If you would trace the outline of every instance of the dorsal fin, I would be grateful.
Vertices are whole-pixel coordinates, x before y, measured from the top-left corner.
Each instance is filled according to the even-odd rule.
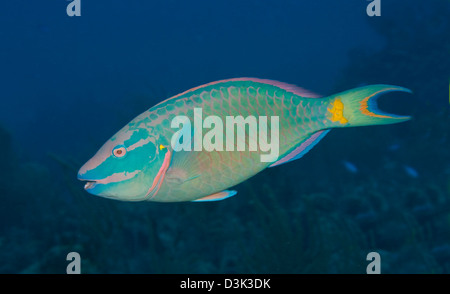
[[[258,83],[267,84],[275,86],[302,97],[311,98],[320,98],[321,96],[302,88],[295,85],[268,79],[264,79],[247,77],[237,78],[225,79],[212,82],[195,87],[178,94],[167,99],[162,101],[154,106],[155,107],[161,104],[177,98],[184,95],[194,91],[214,85],[222,83],[237,81],[250,81]]]
[[[238,81],[251,81],[259,83],[267,84],[275,86],[285,90],[289,92],[293,93],[302,97],[313,98],[320,98],[321,96],[310,91],[302,88],[295,85],[277,81],[275,80],[264,79],[254,78],[249,78],[243,77],[245,78],[235,78],[226,80],[218,81],[217,83],[221,82]]]
[[[289,162],[300,158],[315,146],[330,130],[323,130],[315,133],[305,140],[297,147],[295,148],[285,156],[279,160],[269,166],[270,167],[272,167]]]

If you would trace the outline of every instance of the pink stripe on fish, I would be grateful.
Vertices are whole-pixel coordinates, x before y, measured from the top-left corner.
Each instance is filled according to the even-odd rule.
[[[121,181],[130,179],[137,175],[140,171],[141,170],[135,170],[137,171],[129,172],[116,173],[112,174],[112,175],[100,180],[96,180],[96,183],[102,184],[106,184],[118,182],[122,182]]]
[[[114,147],[118,145],[116,141],[113,141],[109,140],[100,148],[94,157],[93,157],[89,160],[81,167],[79,171],[79,175],[82,176],[87,172],[96,168],[102,164],[105,160],[109,158]],[[120,136],[120,138],[116,138],[118,142],[119,141],[123,142],[126,140],[130,139],[133,132],[122,132]]]
[[[152,141],[152,138],[150,137],[146,139],[142,139],[140,140],[136,143],[127,147],[127,150],[128,152],[133,150],[139,147],[141,147],[147,144]]]
[[[167,150],[167,154],[166,152],[163,163],[160,169],[155,177],[151,187],[149,189],[144,199],[145,200],[149,200],[154,198],[158,192],[162,184],[165,177],[166,172],[169,167],[171,161],[172,153],[166,146]]]
[[[286,156],[277,161],[271,165],[269,166],[272,167],[288,162],[293,159],[302,152],[306,149],[312,144],[316,143],[316,140],[320,138],[323,134],[323,132],[327,132],[327,130],[323,130],[325,131],[319,131],[314,134],[311,136],[299,146],[297,147]]]
[[[295,85],[290,84],[273,80],[266,79],[250,78],[236,78],[234,79],[224,80],[221,82],[234,81],[251,81],[260,83],[269,84],[275,86],[276,86],[287,91],[303,97],[314,98],[318,98],[321,96],[319,95],[302,88]]]

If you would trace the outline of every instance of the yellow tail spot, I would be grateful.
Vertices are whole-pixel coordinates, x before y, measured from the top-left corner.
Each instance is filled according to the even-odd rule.
[[[166,146],[161,145],[159,145],[159,149],[161,150],[167,147],[164,147]]]
[[[344,117],[343,113],[344,109],[344,105],[340,99],[338,98],[336,98],[331,104],[331,108],[328,108],[328,110],[331,114],[330,120],[333,122],[339,122],[342,124],[344,124],[348,122],[348,120]]]

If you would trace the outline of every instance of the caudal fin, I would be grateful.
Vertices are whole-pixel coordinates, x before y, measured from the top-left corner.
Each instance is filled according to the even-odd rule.
[[[397,91],[412,93],[409,89],[397,86],[385,85],[372,85],[368,86],[357,88],[336,94],[329,97],[330,101],[327,116],[333,123],[333,127],[341,127],[358,126],[375,125],[399,123],[410,119],[410,116],[400,116],[383,112],[378,109],[376,101],[380,94]]]

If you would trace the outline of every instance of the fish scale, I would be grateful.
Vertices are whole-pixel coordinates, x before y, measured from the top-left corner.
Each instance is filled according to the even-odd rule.
[[[270,116],[278,116],[280,120],[280,137],[279,142],[281,155],[291,149],[292,142],[302,141],[313,132],[320,129],[320,124],[312,122],[309,116],[295,116],[298,107],[309,108],[313,109],[324,104],[315,99],[303,97],[289,93],[273,85],[263,84],[256,85],[252,82],[230,82],[213,86],[180,96],[164,105],[164,110],[173,105],[174,107],[182,109],[189,119],[193,121],[193,107],[202,108],[203,118],[212,115],[219,116],[225,122],[225,116],[244,116],[251,115],[257,117],[261,115]],[[237,184],[261,171],[272,163],[260,161],[261,152],[248,152],[248,133],[246,133],[246,151],[203,151],[194,153],[200,153],[198,157],[210,158],[204,172],[201,177],[178,186],[174,186],[169,183],[163,183],[159,191],[160,195],[171,195],[164,198],[168,201],[180,199],[180,195],[184,195],[186,200],[192,200],[190,194],[198,196],[198,191],[203,191],[204,196]],[[153,126],[169,141],[177,129],[166,127],[162,128],[157,119]],[[305,99],[303,103],[299,102],[297,107],[291,105],[291,101]],[[159,119],[164,121],[171,112],[167,112]],[[243,169],[241,168],[245,162],[252,168]],[[255,96],[248,96],[253,90],[257,92]],[[176,103],[181,100],[185,101],[183,105]],[[154,112],[153,107],[148,113]],[[175,108],[172,113],[178,113]],[[185,103],[193,100],[192,104]],[[189,193],[185,191],[193,191],[194,193]],[[221,161],[218,153],[221,153]],[[298,135],[294,138],[292,134]]]

